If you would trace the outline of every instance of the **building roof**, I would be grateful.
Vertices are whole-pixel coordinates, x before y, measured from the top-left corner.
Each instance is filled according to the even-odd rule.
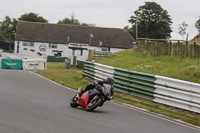
[[[200,34],[198,34],[190,41],[200,41]]]
[[[15,41],[20,41],[40,42],[51,43],[57,43],[61,44],[76,43],[89,44],[90,39],[90,34],[92,34],[94,38],[91,38],[91,42],[90,45],[93,46],[99,46],[99,43],[102,42],[102,46],[120,48],[132,48],[133,46],[133,42],[135,41],[128,31],[124,29],[110,28],[91,27],[63,24],[51,24],[47,23],[31,22],[19,21],[17,25],[17,29]]]

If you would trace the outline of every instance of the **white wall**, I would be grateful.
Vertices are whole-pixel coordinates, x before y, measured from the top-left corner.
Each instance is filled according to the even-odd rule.
[[[15,41],[15,44],[14,53],[17,53],[17,46],[19,43],[19,54],[25,55],[29,55],[33,56],[37,58],[46,58],[46,56],[54,56],[54,53],[51,51],[55,50],[59,51],[63,51],[61,57],[65,57],[72,58],[72,49],[67,48],[71,45],[67,44],[57,44],[57,48],[51,48],[49,47],[49,43],[45,43],[37,42],[34,43],[34,46],[23,46],[24,41]],[[75,52],[75,56],[77,56],[77,60],[81,60],[84,61],[88,59],[88,52],[89,54],[88,50],[83,50],[83,55],[81,55],[81,51],[80,50],[76,50]],[[82,46],[80,45],[82,44],[78,45],[79,48],[81,46],[82,48],[85,47],[83,48],[88,48],[88,45],[86,45]],[[41,46],[46,49],[45,51],[41,51]],[[37,54],[38,52],[42,54],[41,56],[38,54]],[[27,43],[29,43],[28,41]]]
[[[14,53],[17,53],[17,46],[19,43],[19,52],[18,54],[24,55],[28,55],[32,56],[36,58],[47,58],[48,54],[50,56],[54,56],[53,50],[62,51],[63,51],[61,57],[66,57],[71,58],[72,62],[73,60],[72,49],[69,49],[69,46],[72,47],[86,48],[90,50],[92,50],[101,51],[101,47],[89,46],[87,45],[89,44],[72,44],[74,43],[68,44],[57,44],[57,48],[53,48],[49,47],[49,43],[36,42],[35,41],[34,46],[25,46],[22,44],[26,41],[15,41],[15,44]],[[83,50],[83,55],[81,55],[81,50],[75,50],[75,56],[77,57],[77,61],[78,60],[84,61],[88,59],[89,50]],[[113,53],[119,52],[124,50],[126,49],[114,48],[110,48],[110,52]],[[43,51],[41,51],[41,46],[46,49]],[[40,53],[42,54],[41,56],[38,54],[36,53]],[[26,43],[30,44],[29,42]]]
[[[0,49],[0,57],[1,55],[3,51],[4,50]]]
[[[119,52],[124,50],[126,49],[116,48],[110,48],[110,52],[113,53]],[[89,46],[89,49],[92,50],[101,51],[101,47]]]

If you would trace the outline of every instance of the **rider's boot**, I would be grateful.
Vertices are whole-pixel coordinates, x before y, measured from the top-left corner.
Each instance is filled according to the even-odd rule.
[[[78,88],[77,93],[77,98],[80,98],[82,95],[84,93],[82,88]]]

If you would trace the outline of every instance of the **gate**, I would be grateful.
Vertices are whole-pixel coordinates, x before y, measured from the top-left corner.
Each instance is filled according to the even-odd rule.
[[[0,49],[3,49],[4,51],[8,51],[11,52],[9,51],[14,50],[14,43],[4,42],[5,41],[0,41]]]

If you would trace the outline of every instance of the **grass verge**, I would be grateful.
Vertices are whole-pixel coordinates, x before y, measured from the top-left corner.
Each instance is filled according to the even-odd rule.
[[[81,70],[75,70],[69,69],[65,69],[65,63],[48,63],[47,66],[47,70],[38,70],[37,73],[43,76],[60,84],[74,89],[78,89],[77,88],[86,86],[88,83],[87,81],[82,78],[83,71]]]

